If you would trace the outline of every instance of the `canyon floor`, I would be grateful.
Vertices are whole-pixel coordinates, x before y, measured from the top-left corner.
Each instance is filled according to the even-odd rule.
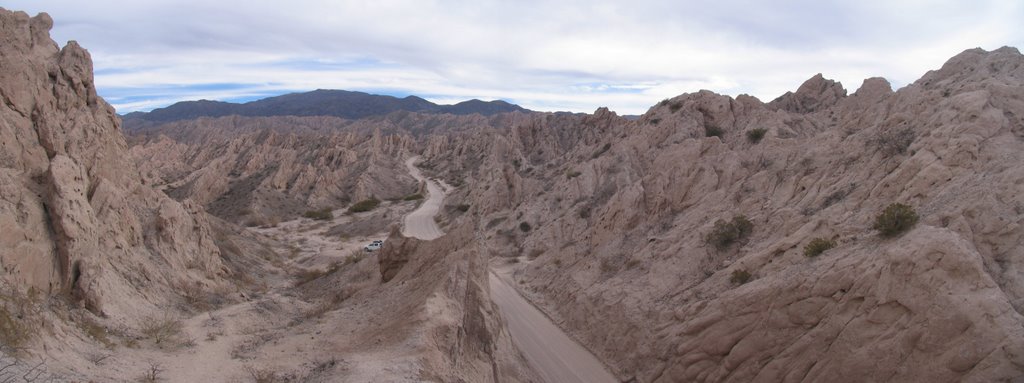
[[[371,353],[361,360],[337,360],[321,349],[324,343],[346,343],[359,336],[346,333],[324,331],[322,313],[329,308],[315,302],[316,295],[299,291],[304,283],[343,266],[360,267],[359,262],[368,257],[362,247],[372,241],[386,238],[386,231],[350,236],[329,233],[335,228],[364,228],[366,220],[382,220],[392,224],[415,207],[413,202],[386,203],[374,212],[348,215],[343,210],[333,211],[334,218],[327,220],[298,219],[281,223],[273,227],[249,228],[256,233],[286,245],[278,250],[284,260],[257,282],[261,291],[240,294],[241,302],[207,311],[180,320],[180,332],[173,334],[154,347],[117,347],[114,352],[101,351],[89,356],[93,363],[82,363],[72,368],[91,376],[101,376],[115,381],[130,380],[155,375],[162,381],[179,382],[222,381],[247,381],[273,375],[279,381],[350,381],[334,375],[354,363],[368,380],[380,374],[395,376],[386,360],[402,353],[399,349],[385,355]],[[345,321],[352,323],[372,323],[376,318],[356,310],[345,313]],[[373,264],[366,264],[360,273],[374,273]],[[414,370],[406,373],[410,380],[416,375]]]
[[[270,226],[248,228],[255,234],[276,241],[283,263],[275,264],[269,273],[257,282],[261,287],[258,292],[240,293],[241,302],[201,312],[177,321],[182,327],[151,347],[117,347],[115,351],[94,352],[85,362],[72,366],[76,371],[113,380],[130,380],[156,376],[162,381],[177,382],[217,381],[236,382],[255,380],[332,382],[337,381],[419,381],[421,370],[392,362],[416,353],[414,347],[389,347],[345,354],[345,359],[338,359],[324,345],[358,343],[359,334],[330,331],[322,314],[334,307],[326,307],[301,289],[302,285],[345,266],[363,269],[344,283],[363,283],[362,274],[376,273],[375,262],[360,263],[371,255],[362,248],[371,241],[387,239],[387,230],[365,233],[367,229],[401,224],[404,236],[430,241],[444,235],[435,218],[450,187],[442,182],[425,178],[414,165],[415,157],[405,161],[412,176],[425,184],[428,193],[421,202],[393,201],[369,213],[347,214],[342,210],[334,211],[330,220],[297,219]],[[490,287],[491,297],[507,320],[513,342],[542,382],[618,382],[596,357],[565,333],[513,287],[517,265],[504,260],[491,260]],[[359,324],[374,323],[378,318],[365,311],[348,309],[344,321]],[[344,285],[323,290],[328,295],[344,289]],[[338,232],[357,232],[362,234],[346,235]]]

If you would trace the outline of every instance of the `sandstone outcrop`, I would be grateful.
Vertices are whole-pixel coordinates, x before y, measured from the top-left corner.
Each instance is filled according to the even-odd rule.
[[[795,93],[789,91],[766,105],[773,109],[779,109],[794,113],[809,113],[818,111],[833,106],[846,96],[847,93],[840,83],[826,79],[819,73],[806,81],[801,85]]]
[[[373,276],[312,327],[353,338],[322,340],[323,350],[356,358],[368,352],[423,381],[530,381],[486,292],[488,257],[514,257],[515,281],[550,316],[608,364],[623,381],[1006,381],[1024,377],[1024,167],[1024,56],[1012,48],[966,51],[897,92],[882,78],[867,79],[853,95],[820,74],[769,104],[747,95],[733,98],[705,90],[664,100],[633,122],[602,108],[589,115],[516,112],[489,116],[442,116],[403,112],[359,120],[322,117],[207,118],[131,128],[133,166],[112,109],[94,94],[87,53],[73,43],[60,50],[45,34],[51,20],[6,12],[4,18],[1,82],[0,230],[5,282],[73,296],[94,312],[127,316],[128,306],[150,305],[182,280],[211,284],[223,266],[203,206],[230,218],[268,220],[368,197],[399,197],[419,189],[401,168],[403,156],[421,153],[424,171],[453,185],[441,217],[450,234],[432,241],[409,240],[393,232],[375,264],[358,263]],[[921,219],[910,231],[892,238],[880,237],[871,225],[877,213],[895,201],[912,206]],[[717,223],[739,216],[752,224],[748,234],[718,245],[708,240]],[[306,294],[333,290],[354,267],[310,282]],[[390,379],[373,371],[355,366],[346,377],[355,380]],[[836,245],[811,258],[803,249],[816,238]],[[174,201],[148,185],[159,187],[183,202]]]
[[[114,110],[96,94],[89,53],[72,41],[61,49],[47,35],[53,22],[45,13],[32,18],[23,13],[0,10],[3,43],[0,53],[0,175],[0,261],[3,267],[0,280],[8,291],[34,290],[51,296],[67,294],[93,312],[121,323],[131,323],[174,297],[171,289],[184,283],[221,284],[223,267],[202,209],[189,202],[179,203],[142,184],[138,171],[127,155],[128,148]]]
[[[667,99],[634,122],[621,121],[600,111],[584,122],[561,129],[540,126],[538,142],[560,142],[556,135],[570,139],[541,158],[522,136],[524,125],[493,133],[488,142],[451,160],[449,151],[424,151],[427,162],[439,176],[464,177],[470,187],[457,190],[450,198],[474,206],[475,222],[489,252],[526,261],[515,277],[547,312],[613,367],[620,378],[641,381],[1003,381],[1024,376],[1024,289],[1024,203],[1020,192],[1024,146],[1024,58],[1013,47],[991,51],[969,50],[896,93],[884,79],[869,79],[850,97],[838,84],[815,75],[796,92],[766,105],[747,95],[734,99],[705,91]],[[881,238],[871,227],[875,215],[894,201],[912,205],[922,218],[914,230],[894,239]],[[720,249],[705,242],[716,221],[744,214],[753,224],[751,237]],[[834,240],[838,246],[813,259],[804,255],[804,248],[814,237]],[[480,154],[477,172],[467,175],[463,164]],[[755,142],[746,132],[764,128],[764,138]]]

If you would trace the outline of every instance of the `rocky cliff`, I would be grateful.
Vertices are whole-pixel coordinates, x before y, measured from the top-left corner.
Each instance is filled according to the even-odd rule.
[[[27,295],[34,302],[67,301],[113,323],[134,327],[142,317],[162,311],[161,307],[179,298],[180,287],[197,285],[207,289],[224,284],[226,270],[203,207],[188,200],[178,202],[143,184],[137,167],[132,162],[114,109],[95,93],[90,55],[73,40],[61,49],[48,35],[53,22],[47,14],[30,17],[23,13],[0,9],[0,98],[0,224],[0,283],[5,291],[2,314],[23,322],[28,344],[50,341],[38,329],[42,326],[63,334],[62,326],[23,312],[26,305],[13,305],[14,297]]]
[[[489,132],[504,131],[513,126],[526,125],[543,114],[514,113],[491,116],[474,115],[466,116],[400,112],[372,118],[349,120],[329,116],[307,117],[230,117],[206,118],[137,127],[128,131],[132,145],[130,152],[142,171],[145,182],[165,191],[178,200],[191,199],[219,217],[248,225],[264,225],[299,216],[310,210],[344,207],[368,198],[399,199],[417,192],[419,186],[408,174],[403,162],[406,157],[423,150],[434,152],[463,150],[448,143],[464,136],[473,143],[461,143],[458,147],[483,148],[477,144]],[[572,121],[578,117],[565,114],[559,120]],[[467,161],[466,166],[476,168],[477,164]]]
[[[521,290],[628,382],[737,381],[1011,381],[1024,375],[1024,167],[1024,56],[1012,48],[966,51],[897,92],[882,78],[867,79],[854,94],[820,74],[769,104],[749,96],[727,97],[706,90],[667,99],[633,121],[601,108],[591,115],[511,113],[488,116],[443,116],[404,112],[358,120],[318,117],[223,117],[144,126],[132,131],[132,153],[145,177],[127,160],[115,115],[93,90],[87,53],[72,43],[60,50],[46,35],[49,19],[4,12],[2,69],[0,221],[3,227],[4,282],[69,297],[100,314],[125,315],[134,302],[158,302],[170,286],[187,281],[211,284],[221,268],[200,206],[220,210],[224,201],[243,201],[224,217],[269,217],[365,197],[401,196],[415,186],[401,173],[401,156],[423,154],[425,172],[455,185],[440,219],[452,234],[427,243],[392,235],[380,257],[384,282],[365,276],[364,287],[334,300],[330,288],[350,282],[345,273],[365,272],[370,261],[314,279],[304,293],[331,305],[295,326],[285,318],[293,309],[276,309],[291,337],[278,348],[302,346],[308,334],[330,333],[320,344],[357,362],[345,376],[352,379],[471,381],[530,380],[485,296],[486,258],[508,257]],[[916,218],[906,231],[883,235],[874,221],[893,203],[905,204]],[[159,186],[184,202],[175,202],[147,185]],[[289,301],[288,293],[262,302]]]
[[[1020,191],[1024,173],[1024,58],[1012,47],[994,51],[968,50],[896,93],[884,79],[870,79],[848,97],[840,84],[815,76],[793,93],[767,104],[746,95],[735,99],[705,91],[665,100],[632,123],[604,111],[562,128],[520,125],[452,158],[448,147],[470,141],[435,138],[439,145],[424,152],[436,174],[465,177],[468,187],[451,197],[475,208],[455,220],[473,219],[492,254],[518,257],[523,263],[515,277],[547,312],[617,370],[620,378],[646,382],[695,381],[1001,381],[1024,376],[1024,200]],[[872,227],[877,215],[892,202],[910,205],[921,218],[912,231],[893,237],[882,236]],[[751,225],[722,239],[720,228],[740,215]],[[835,246],[813,257],[806,249],[815,238]],[[481,163],[477,172],[464,173],[466,162]]]
[[[380,130],[344,129],[351,122],[331,117],[244,117],[232,116],[162,125],[133,136],[138,143],[131,148],[131,154],[139,163],[147,182],[166,191],[172,198],[191,199],[204,206],[213,214],[231,221],[251,225],[264,225],[299,216],[306,211],[342,207],[368,198],[389,199],[401,198],[416,192],[418,186],[405,170],[401,159],[413,149],[414,142],[408,135],[382,134]]]

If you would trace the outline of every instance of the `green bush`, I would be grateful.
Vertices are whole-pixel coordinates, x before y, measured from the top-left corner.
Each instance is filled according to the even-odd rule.
[[[808,257],[815,257],[832,248],[836,246],[836,244],[834,241],[823,238],[813,238],[804,248],[804,255]]]
[[[879,151],[883,153],[884,156],[889,157],[900,154],[904,154],[916,138],[916,133],[910,128],[892,128],[876,132],[874,136],[868,140],[867,144],[874,147]]]
[[[156,345],[161,346],[175,339],[180,336],[183,330],[183,323],[179,320],[175,319],[168,315],[161,318],[153,318],[146,320],[143,326],[140,330],[145,337],[153,340]]]
[[[418,193],[407,196],[402,199],[406,201],[411,201],[420,200],[424,198],[423,194]]]
[[[763,139],[766,134],[767,130],[762,128],[755,128],[757,129],[752,129],[746,132],[746,136],[749,141],[754,144],[758,143]]]
[[[526,223],[525,221],[520,223],[519,227],[522,232],[528,232],[532,229],[531,225],[527,222]]]
[[[731,272],[730,282],[737,285],[741,285],[746,283],[751,279],[751,274],[747,271],[743,269],[738,269]]]
[[[15,352],[28,342],[30,334],[28,327],[19,320],[15,314],[9,312],[6,307],[0,305],[0,350],[7,352]]]
[[[323,208],[325,209],[306,211],[303,215],[304,217],[316,220],[328,220],[333,218],[333,216],[330,208]]]
[[[918,221],[919,217],[912,207],[901,203],[893,203],[886,207],[876,218],[873,228],[879,231],[881,236],[886,237],[894,237],[911,229]]]
[[[744,215],[738,215],[733,217],[731,221],[719,220],[715,223],[712,230],[705,238],[706,243],[710,244],[721,250],[726,248],[732,244],[747,238],[752,233],[753,225]]]
[[[371,198],[370,199],[364,200],[357,203],[348,208],[348,213],[356,213],[369,211],[374,209],[379,206],[380,202],[377,198]]]
[[[711,136],[722,138],[724,137],[724,130],[718,127],[714,126],[705,126],[705,137],[713,137]]]

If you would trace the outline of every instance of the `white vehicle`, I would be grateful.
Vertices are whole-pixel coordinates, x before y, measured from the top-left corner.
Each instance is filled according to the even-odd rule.
[[[369,252],[372,252],[380,249],[383,244],[383,240],[374,240],[373,242],[365,246],[364,249]]]

